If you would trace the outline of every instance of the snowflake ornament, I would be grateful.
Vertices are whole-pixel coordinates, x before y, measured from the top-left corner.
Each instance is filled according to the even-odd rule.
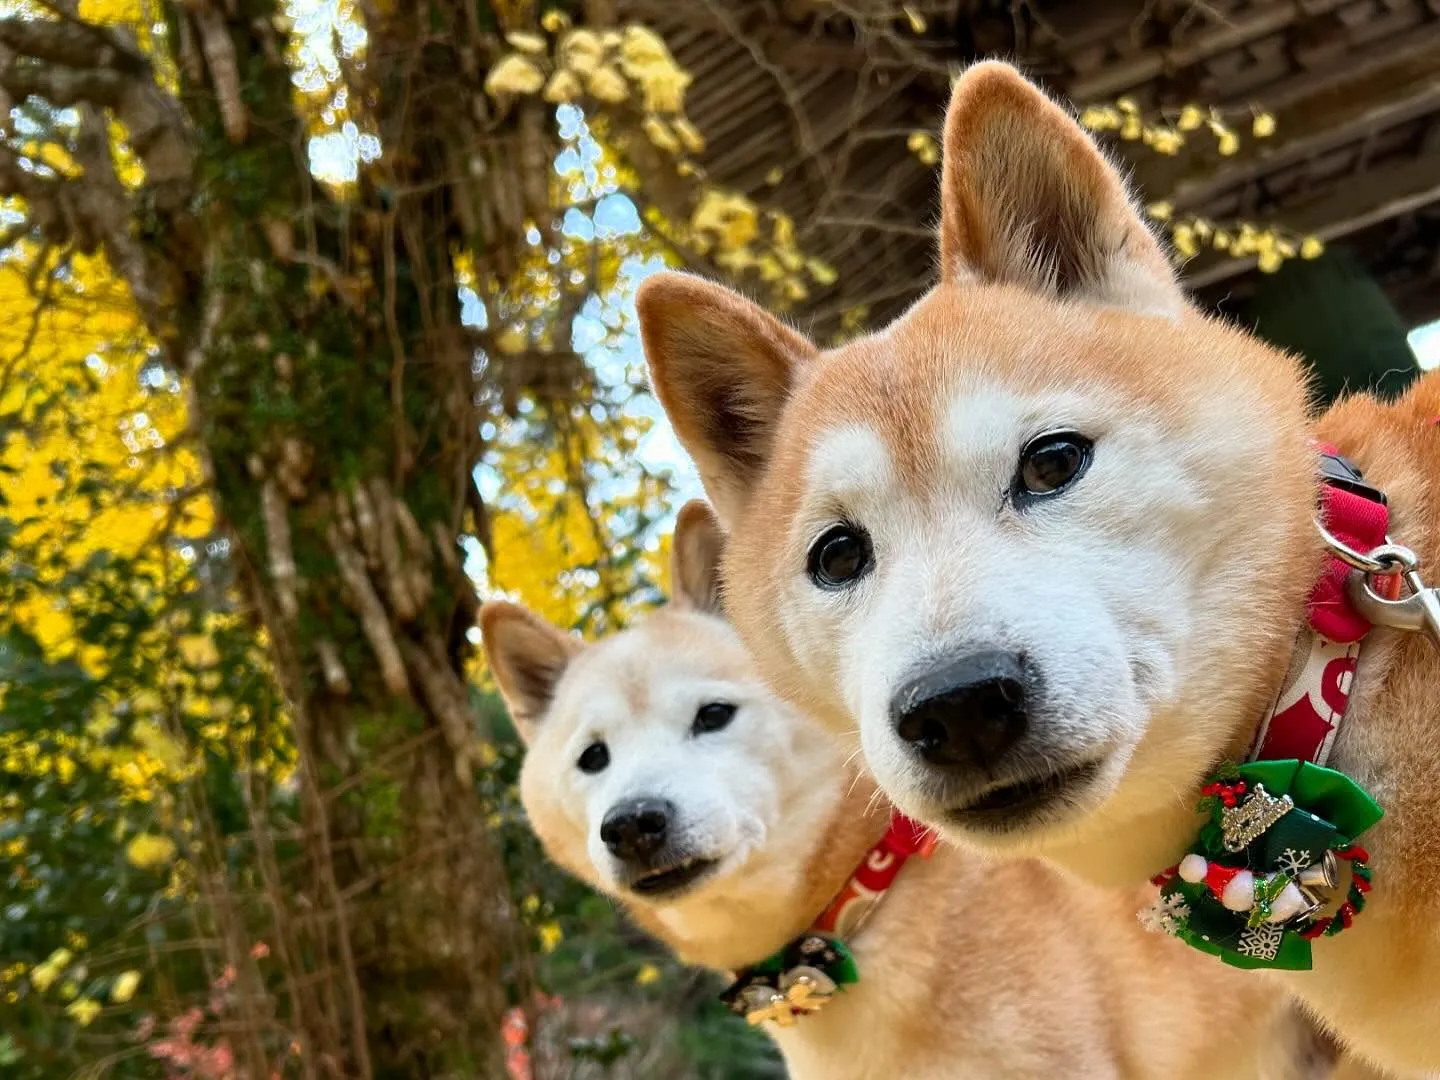
[[[1297,851],[1292,848],[1286,847],[1278,859],[1278,869],[1292,879],[1297,878],[1301,872],[1309,867],[1313,862],[1310,852],[1304,849]]]
[[[1237,950],[1243,955],[1262,960],[1274,960],[1282,944],[1285,932],[1281,926],[1271,923],[1264,923],[1247,929],[1241,935]]]
[[[1176,893],[1159,897],[1152,903],[1138,913],[1139,922],[1147,931],[1175,935],[1189,915],[1189,908],[1183,897]]]

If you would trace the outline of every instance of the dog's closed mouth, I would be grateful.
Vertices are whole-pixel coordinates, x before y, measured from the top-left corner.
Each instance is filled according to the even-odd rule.
[[[1099,773],[1100,761],[1091,761],[1037,777],[1033,777],[991,789],[972,802],[950,808],[948,815],[955,824],[994,829],[1016,826],[1058,801],[1075,788],[1086,786]]]
[[[717,860],[691,858],[669,866],[646,872],[632,881],[629,886],[634,893],[649,897],[673,895],[691,886],[715,868]]]

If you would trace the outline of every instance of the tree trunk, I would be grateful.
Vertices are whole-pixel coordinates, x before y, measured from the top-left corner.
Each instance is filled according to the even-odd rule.
[[[478,456],[476,343],[460,324],[453,253],[480,244],[481,271],[501,266],[544,193],[506,191],[514,207],[499,212],[475,177],[519,148],[522,159],[551,153],[533,122],[503,128],[488,117],[478,85],[491,35],[474,25],[475,8],[436,0],[371,11],[369,54],[386,62],[346,71],[351,101],[378,129],[386,157],[344,202],[327,197],[307,170],[307,122],[295,102],[277,4],[266,0],[197,0],[167,6],[182,86],[178,100],[161,89],[133,38],[65,16],[51,23],[0,20],[0,87],[18,100],[31,93],[80,110],[79,177],[39,177],[0,147],[0,190],[25,196],[33,224],[54,242],[104,252],[129,285],[172,366],[187,375],[207,479],[223,517],[240,596],[267,636],[275,672],[287,699],[299,752],[305,844],[274,881],[286,908],[270,932],[295,975],[287,1012],[313,1076],[408,1077],[499,1075],[504,986],[522,984],[524,967],[502,870],[471,777],[479,744],[461,665],[476,598],[458,560],[457,537],[466,523],[483,537],[485,520],[470,474]],[[117,181],[104,110],[123,120],[147,178],[137,192]]]

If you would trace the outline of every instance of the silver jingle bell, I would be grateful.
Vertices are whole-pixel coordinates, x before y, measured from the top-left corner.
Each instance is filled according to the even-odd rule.
[[[1319,861],[1302,870],[1298,876],[1297,881],[1300,885],[1313,889],[1317,888],[1334,889],[1339,885],[1339,871],[1338,860],[1332,850],[1326,850]]]

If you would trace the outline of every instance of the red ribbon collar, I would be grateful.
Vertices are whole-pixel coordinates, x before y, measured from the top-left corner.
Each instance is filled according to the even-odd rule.
[[[913,856],[928,858],[936,847],[936,835],[928,828],[896,811],[892,815],[886,832],[871,849],[842,888],[812,925],[812,930],[843,938],[852,935],[869,916],[896,880],[905,863]]]
[[[1285,684],[1260,727],[1249,756],[1250,760],[1302,760],[1324,765],[1348,706],[1361,641],[1372,626],[1349,601],[1345,587],[1352,569],[1334,554],[1327,554],[1325,567],[1312,591],[1308,607],[1308,627],[1300,634]],[[1389,517],[1384,494],[1364,481],[1361,472],[1332,446],[1322,444],[1320,512],[1326,531],[1355,550],[1365,553],[1386,543]],[[1391,580],[1398,596],[1400,581],[1398,573]],[[1372,587],[1380,588],[1381,579],[1372,579]]]

